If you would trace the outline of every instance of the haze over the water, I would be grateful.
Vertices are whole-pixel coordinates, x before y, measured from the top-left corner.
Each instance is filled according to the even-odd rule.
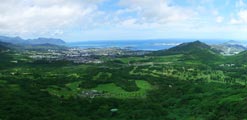
[[[98,40],[117,40],[142,39],[173,38],[210,39],[222,39],[247,40],[247,0],[1,0],[0,7],[0,35],[13,36],[18,36],[26,38],[48,37],[59,38],[63,39],[68,42]]]

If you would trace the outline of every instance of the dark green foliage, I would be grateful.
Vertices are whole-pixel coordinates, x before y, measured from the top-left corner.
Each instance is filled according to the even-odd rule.
[[[167,50],[156,51],[152,54],[155,55],[162,56],[166,55],[170,55],[183,54],[184,56],[184,58],[180,60],[183,61],[192,61],[208,63],[216,62],[222,59],[222,56],[217,51],[213,49],[208,45],[199,41],[194,41],[196,42],[184,43],[179,45],[175,47],[171,48]]]
[[[110,60],[103,64],[95,64],[79,65],[64,61],[52,62],[42,60],[33,62],[21,62],[18,64],[10,63],[15,57],[13,51],[0,54],[0,120],[127,120],[194,120],[223,120],[227,119],[232,120],[241,120],[247,118],[247,89],[246,85],[247,77],[247,70],[245,64],[246,53],[242,53],[238,55],[222,59],[219,55],[206,45],[197,41],[190,44],[184,44],[170,50],[170,54],[184,54],[184,58],[177,63],[161,64],[156,64],[152,61],[147,61],[155,59],[137,60],[132,60],[128,65],[120,60]],[[142,80],[147,81],[155,87],[147,92],[146,98],[130,98],[122,99],[98,97],[94,98],[83,98],[76,95],[68,97],[50,94],[46,89],[52,87],[56,90],[61,90],[72,91],[76,89],[66,86],[71,83],[79,82],[78,88],[84,89],[93,88],[103,84],[113,83],[128,92],[138,91],[140,89],[136,84],[135,80]],[[118,111],[113,113],[110,109],[118,109]],[[234,64],[234,66],[224,66],[224,64]],[[143,64],[146,62],[153,62],[153,64]],[[213,65],[206,63],[215,61]]]
[[[179,45],[168,50],[168,52],[173,53],[182,53],[180,52],[184,53],[187,53],[192,52],[198,50],[208,50],[212,48],[206,44],[199,41],[194,41],[196,42],[184,43],[183,43]]]

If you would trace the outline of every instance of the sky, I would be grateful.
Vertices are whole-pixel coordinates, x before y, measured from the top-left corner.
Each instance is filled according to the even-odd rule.
[[[50,37],[55,38],[60,38],[68,42],[98,40],[130,40],[153,39],[167,39],[171,38],[194,39],[215,39],[247,40],[247,0],[0,0],[0,35],[11,36],[19,36],[25,38]]]

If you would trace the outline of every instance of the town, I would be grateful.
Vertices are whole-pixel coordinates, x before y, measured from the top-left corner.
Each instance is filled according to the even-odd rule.
[[[77,48],[57,49],[50,49],[39,51],[41,50],[35,50],[29,51],[31,50],[26,50],[25,49],[24,54],[28,56],[34,60],[45,60],[49,62],[58,61],[69,61],[77,64],[88,63],[94,63],[96,64],[104,62],[98,58],[105,56],[112,58],[118,57],[121,56],[139,56],[150,53],[150,51],[136,50],[132,50],[127,48],[121,49],[123,48],[118,48],[114,47],[112,48],[86,48],[88,49]]]

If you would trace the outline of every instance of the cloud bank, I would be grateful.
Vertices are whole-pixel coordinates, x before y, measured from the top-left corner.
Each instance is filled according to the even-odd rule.
[[[224,1],[212,0],[183,0],[129,0],[1,0],[0,9],[0,35],[7,35],[31,37],[38,36],[61,37],[69,40],[78,39],[84,40],[95,39],[128,39],[171,38],[179,37],[198,38],[215,38],[225,36],[225,38],[235,38],[243,39],[247,38],[243,33],[247,32],[247,0],[228,0]]]
[[[62,34],[63,30],[74,25],[78,25],[78,23],[83,23],[88,24],[94,16],[93,14],[97,14],[97,4],[101,1],[93,0],[87,0],[83,1],[77,0],[1,0],[0,9],[0,33],[11,34]]]

